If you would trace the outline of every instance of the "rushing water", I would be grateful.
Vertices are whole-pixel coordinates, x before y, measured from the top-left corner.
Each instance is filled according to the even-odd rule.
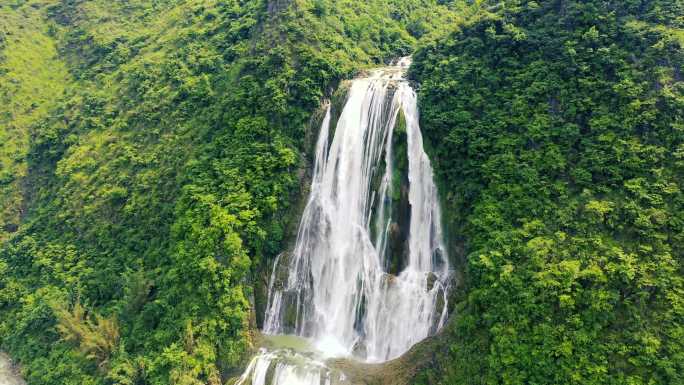
[[[400,356],[413,345],[437,331],[445,322],[447,311],[446,301],[449,266],[443,242],[437,192],[429,159],[423,149],[415,93],[403,76],[408,60],[404,58],[395,66],[374,71],[369,77],[353,80],[346,103],[333,132],[329,107],[322,125],[317,143],[311,192],[300,223],[296,244],[292,253],[279,256],[275,261],[269,285],[269,297],[263,331],[266,335],[291,334],[307,338],[317,353],[294,353],[291,349],[262,350],[251,362],[238,384],[266,385],[327,384],[345,383],[345,376],[326,367],[324,360],[330,357],[351,357],[368,362],[383,362]],[[399,207],[402,195],[405,201],[404,208]],[[405,141],[397,145],[399,136]]]

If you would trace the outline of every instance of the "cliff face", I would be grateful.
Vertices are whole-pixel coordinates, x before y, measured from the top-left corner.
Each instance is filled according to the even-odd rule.
[[[283,11],[287,9],[293,2],[292,0],[269,0],[267,5],[268,13],[269,15],[274,16]]]

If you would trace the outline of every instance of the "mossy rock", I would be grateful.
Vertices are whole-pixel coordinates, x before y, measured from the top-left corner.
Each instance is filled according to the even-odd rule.
[[[424,340],[413,346],[410,350],[400,357],[384,363],[376,364],[365,363],[352,359],[331,359],[327,361],[327,365],[344,373],[350,383],[354,385],[413,385],[413,378],[421,371],[433,363],[435,354],[447,348],[447,342],[443,335],[444,329],[439,333]]]

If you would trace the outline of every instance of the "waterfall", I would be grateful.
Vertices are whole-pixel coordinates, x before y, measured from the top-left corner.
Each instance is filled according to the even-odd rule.
[[[263,332],[270,335],[289,334],[300,336],[310,341],[318,353],[319,360],[295,358],[283,359],[284,351],[263,351],[254,358],[238,384],[329,384],[344,383],[344,376],[328,369],[322,360],[331,357],[351,357],[368,362],[383,362],[400,356],[416,343],[436,332],[444,324],[447,314],[447,284],[449,265],[443,240],[438,196],[429,159],[425,153],[418,118],[416,94],[403,76],[410,60],[402,59],[394,66],[374,71],[370,76],[352,81],[346,103],[332,133],[330,106],[323,121],[316,147],[311,191],[300,223],[294,250],[276,257],[269,282],[269,294]]]

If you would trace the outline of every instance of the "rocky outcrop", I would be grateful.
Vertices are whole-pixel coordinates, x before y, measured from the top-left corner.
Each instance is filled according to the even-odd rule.
[[[268,14],[272,16],[287,9],[291,2],[291,0],[271,0],[269,1],[268,2]]]
[[[445,349],[446,347],[445,339],[442,331],[438,334],[421,341],[400,357],[393,360],[377,364],[371,364],[358,361],[354,359],[331,359],[326,362],[330,368],[342,371],[345,375],[349,383],[355,385],[411,385],[414,378],[419,372],[433,363],[435,354]]]

